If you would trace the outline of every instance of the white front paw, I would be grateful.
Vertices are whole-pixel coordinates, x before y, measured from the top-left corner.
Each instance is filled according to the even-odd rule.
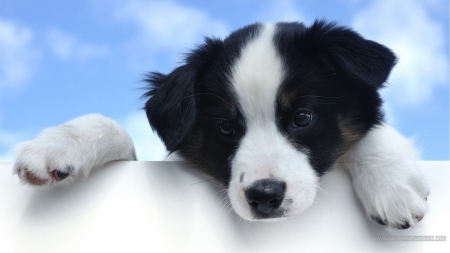
[[[376,222],[382,225],[386,225],[388,230],[395,229],[406,229],[415,225],[422,220],[425,214],[428,210],[427,197],[429,193],[429,188],[425,179],[418,169],[417,162],[419,159],[419,155],[411,140],[405,138],[393,128],[384,124],[373,129],[343,158],[343,162],[347,165],[353,178],[355,190],[361,201],[369,217]]]
[[[70,126],[63,125],[61,126],[45,129],[36,139],[18,144],[16,151],[16,161],[13,168],[14,173],[18,175],[22,182],[29,184],[40,186],[50,186],[69,183],[73,181],[77,178],[86,176],[91,168],[90,167],[94,163],[93,158],[93,154],[82,152],[79,141],[70,131]]]
[[[93,168],[99,167],[110,161],[121,160],[136,160],[133,143],[129,135],[117,122],[98,114],[91,114],[76,118],[62,125],[46,129],[35,139],[27,142],[20,143],[16,149],[17,156],[14,166],[14,171],[20,178],[23,182],[34,185],[47,186],[70,183],[76,179],[86,177]]]
[[[386,225],[388,230],[397,229],[406,229],[414,226],[421,221],[428,210],[428,206],[426,201],[429,193],[428,186],[425,180],[416,169],[406,168],[392,168],[392,174],[373,174],[363,178],[358,178],[359,182],[355,182],[355,189],[361,200],[368,216],[380,225]],[[409,166],[415,166],[414,164]]]

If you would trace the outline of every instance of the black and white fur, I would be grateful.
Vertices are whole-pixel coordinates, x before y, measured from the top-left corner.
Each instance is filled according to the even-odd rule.
[[[383,122],[382,101],[378,92],[388,77],[397,59],[389,49],[375,42],[365,39],[350,29],[322,21],[317,21],[309,27],[301,23],[254,24],[235,31],[225,39],[207,38],[203,44],[187,54],[185,62],[168,75],[153,73],[148,75],[149,90],[144,96],[147,100],[145,108],[151,126],[161,138],[172,157],[177,156],[223,183],[227,188],[230,201],[235,211],[245,220],[273,220],[299,214],[313,204],[321,176],[338,164],[342,164],[351,172],[355,189],[369,217],[380,224],[392,228],[404,229],[417,224],[428,210],[427,202],[428,186],[417,166],[418,154],[411,141]],[[77,118],[60,126],[44,130],[36,139],[19,144],[14,170],[25,183],[44,186],[64,184],[88,175],[91,170],[113,160],[135,160],[133,144],[129,136],[116,122],[96,114]]]

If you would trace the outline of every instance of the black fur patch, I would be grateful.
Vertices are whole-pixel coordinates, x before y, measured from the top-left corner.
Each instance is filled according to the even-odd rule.
[[[365,134],[368,130],[382,121],[383,115],[380,109],[382,102],[377,89],[382,86],[396,62],[396,57],[389,49],[375,42],[366,40],[350,29],[321,21],[316,21],[311,27],[307,28],[303,25],[298,23],[280,23],[274,40],[279,54],[285,63],[286,75],[278,93],[276,114],[279,128],[295,146],[309,151],[311,163],[320,176],[327,171],[339,157],[345,153],[352,144]],[[306,129],[292,129],[292,116],[300,107],[314,112],[314,123]]]

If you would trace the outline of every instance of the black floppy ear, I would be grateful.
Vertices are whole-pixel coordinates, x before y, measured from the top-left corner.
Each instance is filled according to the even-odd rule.
[[[144,94],[142,98],[148,98],[144,108],[146,112],[148,120],[152,128],[162,140],[169,152],[175,151],[192,129],[196,122],[197,118],[198,105],[197,101],[198,83],[204,73],[213,60],[217,50],[221,50],[222,40],[206,38],[205,43],[186,55],[185,64],[177,68],[168,75],[155,72],[150,73],[145,81],[150,85],[149,91]]]
[[[322,20],[316,20],[307,32],[313,39],[313,43],[327,54],[335,64],[339,65],[347,75],[356,80],[369,85],[375,88],[380,88],[387,79],[392,69],[397,62],[397,57],[389,48],[370,40],[366,40],[354,31],[346,27],[338,26],[334,23],[328,23]]]
[[[158,135],[164,143],[168,151],[174,151],[184,138],[193,126],[196,120],[197,111],[195,97],[195,70],[185,66],[175,69],[171,74],[165,75],[156,72],[150,73],[147,80],[154,88],[144,95],[150,97],[145,106],[147,117],[150,124],[153,129]]]

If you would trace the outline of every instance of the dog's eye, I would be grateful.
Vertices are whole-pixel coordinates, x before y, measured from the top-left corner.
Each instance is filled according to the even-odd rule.
[[[311,112],[303,109],[300,109],[295,113],[293,121],[293,125],[295,128],[299,128],[308,126],[311,122],[313,118],[313,116]]]
[[[226,136],[230,136],[230,135],[234,134],[235,131],[233,127],[230,123],[226,122],[224,122],[219,125],[219,129],[221,133],[222,134]]]

